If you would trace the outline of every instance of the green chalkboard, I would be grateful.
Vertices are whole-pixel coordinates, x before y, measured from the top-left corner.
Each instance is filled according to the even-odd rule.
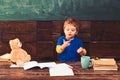
[[[72,17],[76,18],[80,20],[120,20],[120,0],[0,0],[0,20],[63,20],[67,18],[68,17]]]

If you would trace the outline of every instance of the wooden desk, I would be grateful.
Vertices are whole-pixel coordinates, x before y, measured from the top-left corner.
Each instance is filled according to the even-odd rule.
[[[10,68],[9,65],[11,65],[7,62],[0,62],[0,80],[120,80],[120,70],[116,71],[95,71],[91,68],[92,69],[82,69],[80,65],[80,62],[71,63],[67,63],[73,66],[79,70],[80,71],[75,72],[77,71],[74,71],[75,75],[73,76],[56,77],[50,77],[49,74],[48,69],[33,69],[25,71],[21,68]],[[120,63],[117,63],[119,67],[120,69]]]

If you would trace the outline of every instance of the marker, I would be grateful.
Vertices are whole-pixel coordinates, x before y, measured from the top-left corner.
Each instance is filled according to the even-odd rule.
[[[71,40],[67,40],[69,41],[65,41],[67,42],[71,42]]]
[[[79,72],[79,69],[76,68],[72,66],[69,66],[73,71],[78,72]]]

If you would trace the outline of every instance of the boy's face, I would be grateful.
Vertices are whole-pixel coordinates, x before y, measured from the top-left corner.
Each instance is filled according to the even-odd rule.
[[[75,38],[74,37],[78,32],[76,28],[77,27],[72,26],[74,25],[69,24],[65,26],[64,31],[65,35],[68,40],[71,39]]]

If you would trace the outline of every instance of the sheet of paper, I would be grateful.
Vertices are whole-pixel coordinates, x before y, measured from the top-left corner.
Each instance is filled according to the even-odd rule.
[[[64,63],[60,63],[62,64],[57,64],[56,67],[50,68],[49,70],[50,76],[73,76],[74,75],[73,70],[69,67],[70,66]]]

